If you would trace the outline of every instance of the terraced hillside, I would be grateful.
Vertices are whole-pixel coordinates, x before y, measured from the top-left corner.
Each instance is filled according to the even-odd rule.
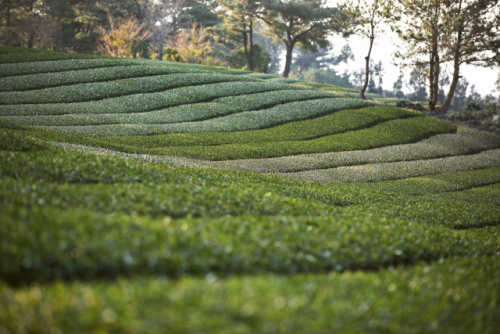
[[[454,125],[413,112],[355,98],[344,90],[318,90],[303,84],[290,85],[264,76],[214,68],[134,60],[91,57],[0,46],[0,202],[0,333],[428,333],[498,333],[500,322],[500,137],[475,131],[458,131]]]

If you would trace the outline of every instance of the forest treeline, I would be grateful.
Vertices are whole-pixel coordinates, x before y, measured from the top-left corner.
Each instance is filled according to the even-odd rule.
[[[109,55],[119,57],[134,57],[221,66],[282,75],[288,77],[332,84],[360,89],[361,99],[368,92],[420,101],[427,101],[431,110],[447,111],[450,106],[462,104],[469,100],[478,100],[478,94],[473,90],[467,95],[467,83],[459,68],[465,64],[496,68],[500,63],[500,0],[344,0],[333,6],[322,0],[29,0],[0,0],[0,44],[77,53]],[[399,48],[394,61],[403,68],[412,68],[408,82],[399,77],[392,92],[382,90],[383,64],[371,59],[371,51],[380,35],[390,28],[400,36]],[[335,66],[355,59],[348,44],[339,50],[329,43],[332,35],[349,36],[354,34],[366,37],[368,53],[355,56],[367,60],[364,68],[340,73]],[[403,86],[411,93],[403,94]]]

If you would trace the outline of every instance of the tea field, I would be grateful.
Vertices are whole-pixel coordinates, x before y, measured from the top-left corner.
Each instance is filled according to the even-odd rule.
[[[381,96],[365,102],[347,88],[281,79],[275,76],[221,68],[134,59],[107,58],[0,46],[0,333],[478,333],[499,334],[500,322],[500,137],[477,131],[458,131],[453,124],[385,104]]]

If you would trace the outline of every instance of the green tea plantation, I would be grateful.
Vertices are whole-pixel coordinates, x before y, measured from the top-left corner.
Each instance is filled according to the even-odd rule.
[[[88,56],[0,46],[0,333],[381,333],[500,334],[500,137],[489,133],[460,129],[448,122],[424,116],[418,112],[389,106],[381,99],[359,100],[351,89],[286,80],[270,75],[168,62]]]

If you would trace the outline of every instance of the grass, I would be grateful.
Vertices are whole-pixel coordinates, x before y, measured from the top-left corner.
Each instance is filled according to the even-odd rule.
[[[13,333],[209,333],[429,333],[497,333],[499,327],[500,183],[500,166],[498,157],[499,137],[470,131],[457,133],[454,125],[416,113],[350,97],[350,90],[301,82],[277,83],[275,77],[221,68],[134,59],[106,59],[0,46],[0,85],[3,90],[0,114],[0,332]],[[269,174],[206,167],[234,167],[262,172],[299,171],[338,173],[334,181],[338,183],[341,171],[364,177],[347,181],[373,181],[324,184]],[[156,134],[159,130],[189,132]],[[219,77],[226,82],[206,83]],[[219,160],[207,162],[186,157]],[[107,98],[106,93],[121,95]]]

